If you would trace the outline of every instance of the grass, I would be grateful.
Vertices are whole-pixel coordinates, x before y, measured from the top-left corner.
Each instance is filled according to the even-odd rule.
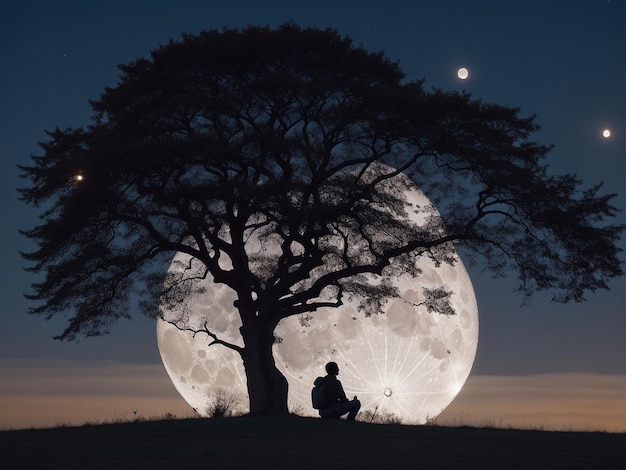
[[[73,427],[4,431],[0,432],[0,468],[5,469],[268,469],[381,469],[559,469],[625,469],[625,433],[553,431],[437,426],[406,426],[399,424],[373,424],[361,422],[332,421],[291,416],[287,417],[237,417],[218,419],[166,419],[155,421],[140,420]]]

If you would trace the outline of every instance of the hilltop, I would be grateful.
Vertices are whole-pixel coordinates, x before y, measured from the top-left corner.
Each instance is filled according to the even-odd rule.
[[[409,426],[397,424],[375,424],[294,417],[238,417],[217,419],[183,419],[148,421],[9,431],[0,432],[0,466],[4,469],[218,469],[236,468],[273,469],[331,469],[336,468],[385,469],[504,469],[555,468],[570,469],[625,469],[625,433],[573,432],[437,426]]]

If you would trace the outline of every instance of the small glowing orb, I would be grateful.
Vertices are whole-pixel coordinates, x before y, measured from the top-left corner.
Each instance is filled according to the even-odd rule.
[[[605,138],[609,138],[611,135],[611,131],[608,129],[604,129],[602,133],[603,137]]]
[[[478,337],[478,312],[473,288],[468,274],[460,258],[452,265],[443,262],[439,267],[429,258],[421,257],[416,261],[421,273],[415,278],[408,274],[394,277],[392,281],[400,293],[400,297],[390,299],[384,307],[385,313],[368,317],[357,311],[356,302],[346,299],[341,307],[321,309],[309,315],[292,316],[281,320],[275,332],[278,339],[272,348],[276,364],[289,382],[288,404],[291,411],[299,415],[318,416],[311,404],[310,392],[316,377],[325,375],[324,366],[328,361],[336,361],[340,368],[340,379],[348,396],[357,395],[362,404],[362,411],[376,411],[396,417],[406,424],[422,424],[440,414],[458,394],[470,373],[476,353]],[[244,413],[249,410],[245,371],[240,356],[235,352],[218,344],[209,346],[210,340],[206,335],[182,331],[160,318],[157,322],[157,342],[164,366],[176,388],[185,400],[201,415],[210,416],[211,403],[220,397],[233,397],[237,400],[232,412]],[[214,283],[209,276],[201,283],[203,290],[188,297],[183,306],[189,326],[200,328],[204,324],[221,339],[243,347],[243,341],[239,332],[241,321],[233,305],[237,295],[228,286]],[[448,316],[429,311],[422,305],[424,288],[442,287],[453,292],[450,301],[457,314]],[[414,186],[404,193],[415,209],[411,216],[420,224],[420,209],[430,205],[428,199]],[[171,263],[170,272],[182,273],[183,266],[201,269],[199,261],[179,252]],[[164,319],[180,318],[181,313],[163,308]]]
[[[461,67],[463,68],[459,68],[457,72],[457,76],[462,80],[464,80],[468,78],[469,76],[469,72],[467,68]]]
[[[78,182],[83,181],[84,177],[82,176],[84,175],[78,174],[73,178]]]

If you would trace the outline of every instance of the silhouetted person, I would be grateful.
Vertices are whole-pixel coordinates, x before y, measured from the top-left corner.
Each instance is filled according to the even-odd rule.
[[[322,418],[338,419],[345,414],[348,413],[346,420],[354,420],[361,406],[360,402],[355,395],[351,401],[347,399],[341,383],[337,378],[339,371],[338,365],[334,362],[329,362],[325,367],[327,374],[325,377],[318,377],[314,383],[317,387],[324,383],[324,407],[318,411]]]

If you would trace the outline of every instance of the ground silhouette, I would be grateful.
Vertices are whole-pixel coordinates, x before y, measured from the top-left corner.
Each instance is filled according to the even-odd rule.
[[[488,428],[388,425],[294,417],[239,417],[235,418],[149,421],[33,430],[0,431],[0,469],[226,469],[230,468],[279,469],[293,468],[422,469],[624,469],[626,463],[625,450],[625,434],[598,432],[563,432]]]

